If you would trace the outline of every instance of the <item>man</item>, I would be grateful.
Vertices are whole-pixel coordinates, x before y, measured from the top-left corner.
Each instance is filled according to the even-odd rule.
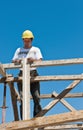
[[[37,61],[37,62],[42,60],[42,55],[40,49],[37,47],[32,46],[32,42],[34,38],[34,37],[33,33],[29,30],[25,30],[22,35],[22,37],[24,45],[22,48],[18,48],[16,51],[12,60],[13,63],[21,63],[22,58],[27,58],[28,62],[31,63],[35,61]],[[39,99],[40,91],[40,86],[39,82],[32,82],[34,83],[30,83],[30,90],[33,98],[34,106],[34,110],[33,115],[34,117],[41,111],[40,98]],[[37,76],[38,74],[36,68],[31,68],[30,73],[31,76]],[[18,82],[17,84],[18,86],[18,90],[20,94],[21,98],[22,96],[22,82]],[[22,102],[21,100],[20,110],[21,120],[22,118]],[[23,75],[22,74],[22,70],[20,70],[19,76]]]

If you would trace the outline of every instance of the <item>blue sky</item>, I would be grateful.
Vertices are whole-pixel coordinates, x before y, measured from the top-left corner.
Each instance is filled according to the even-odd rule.
[[[23,46],[23,43],[21,37],[23,31],[27,29],[31,30],[33,33],[35,37],[35,38],[32,45],[37,46],[40,48],[44,58],[44,60],[49,60],[77,58],[82,58],[83,56],[83,0],[6,0],[1,0],[0,3],[0,56],[0,62],[3,63],[10,63],[14,53],[17,48]],[[83,72],[83,65],[77,65],[73,66],[55,67],[39,68],[39,71],[40,75],[59,74],[79,74]],[[51,82],[42,82],[41,85],[41,93],[52,93],[55,89],[58,93],[63,89],[69,85],[71,81],[56,81],[58,82],[55,81]],[[8,108],[6,114],[6,122],[8,122],[13,120],[13,116],[11,102],[9,89],[7,86],[7,104]],[[47,114],[54,114],[67,111],[69,110],[65,109],[66,108],[59,103]],[[73,100],[68,99],[69,102],[77,109],[82,109],[83,107],[83,106],[80,98],[80,102],[79,103],[79,99],[71,99]],[[77,92],[82,92],[83,88],[82,89],[83,84],[81,83],[72,91]],[[3,84],[1,84],[0,97],[0,106],[2,106],[3,92]],[[51,100],[41,100],[41,103],[42,107],[43,107]],[[2,120],[2,111],[0,108],[0,124]],[[33,103],[31,103],[31,109],[33,109],[33,106],[32,108]],[[8,70],[8,73],[12,73],[11,72],[11,70]],[[32,114],[31,112],[31,116],[32,118]],[[13,74],[15,71],[12,72]]]

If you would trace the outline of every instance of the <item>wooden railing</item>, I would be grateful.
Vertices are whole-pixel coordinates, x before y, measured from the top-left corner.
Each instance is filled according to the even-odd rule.
[[[81,114],[83,111],[79,112],[79,113],[78,117],[77,118],[76,112],[78,112],[74,107],[73,107],[64,99],[62,98],[75,97],[83,97],[83,93],[82,92],[80,93],[69,94],[69,92],[79,84],[83,79],[83,75],[82,73],[78,75],[61,75],[43,76],[37,76],[33,78],[30,77],[30,68],[37,67],[54,66],[74,65],[77,64],[83,64],[83,58],[77,58],[73,59],[70,59],[46,61],[41,61],[35,62],[32,64],[28,64],[26,59],[23,59],[21,63],[22,64],[16,64],[12,63],[6,64],[0,64],[0,74],[3,76],[0,79],[0,83],[2,83],[7,82],[10,87],[11,97],[13,106],[14,116],[15,121],[19,120],[17,105],[17,99],[20,99],[19,93],[17,91],[14,87],[14,82],[17,82],[22,81],[23,83],[23,120],[31,119],[30,118],[30,82],[41,81],[53,81],[59,80],[57,81],[66,80],[75,80],[61,92],[58,94],[54,91],[52,94],[48,95],[40,95],[40,98],[53,98],[53,100],[46,106],[43,109],[36,117],[38,118],[40,115],[40,117],[44,115],[53,107],[59,102],[60,102],[66,107],[73,113],[75,117],[75,121],[83,121],[83,116],[82,118]],[[21,77],[13,77],[13,75],[9,74],[6,73],[6,70],[9,69],[20,69],[20,67],[23,71],[23,76]],[[61,123],[71,122],[74,121],[73,115],[71,118],[71,121],[64,119],[65,120]],[[58,125],[59,123],[61,124],[60,120],[58,120]],[[48,121],[48,125],[45,126],[49,126],[49,122],[51,121]],[[44,126],[43,123],[42,126]],[[41,120],[43,121],[42,118]],[[52,124],[54,123],[53,121]],[[57,124],[56,122],[55,124]],[[35,126],[34,127],[35,129]]]

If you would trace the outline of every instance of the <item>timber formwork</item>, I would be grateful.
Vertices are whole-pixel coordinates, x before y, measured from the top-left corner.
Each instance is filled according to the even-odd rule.
[[[55,66],[72,65],[79,64],[83,64],[83,58],[77,58],[73,59],[56,60],[48,61],[41,61],[35,62],[32,64],[27,63],[27,59],[23,59],[21,63],[22,64],[16,64],[12,63],[8,64],[0,64],[0,73],[2,76],[0,79],[0,83],[6,83],[9,85],[11,96],[12,103],[14,116],[14,122],[0,124],[0,130],[37,130],[35,129],[42,130],[65,130],[71,129],[77,130],[75,129],[82,130],[83,130],[83,110],[77,110],[64,99],[67,98],[74,98],[78,97],[81,98],[83,97],[83,93],[68,93],[75,88],[83,79],[83,75],[82,73],[78,75],[60,75],[46,76],[42,76],[30,77],[30,68],[36,67]],[[30,101],[32,97],[30,95],[30,82],[40,81],[59,81],[63,80],[72,80],[72,83],[63,90],[59,94],[55,92],[54,90],[52,94],[40,95],[40,98],[45,99],[52,98],[53,100],[45,106],[35,118],[30,119]],[[22,81],[23,85],[23,120],[19,120],[18,109],[17,105],[17,101],[20,100],[20,96],[18,92],[15,88],[14,86],[14,82],[20,82],[18,81]],[[60,102],[70,111],[68,112],[52,115],[46,116],[43,116],[59,102]],[[7,74],[6,70],[9,69],[20,69],[20,67],[23,71],[23,76],[21,77],[13,77],[13,75],[9,74]]]

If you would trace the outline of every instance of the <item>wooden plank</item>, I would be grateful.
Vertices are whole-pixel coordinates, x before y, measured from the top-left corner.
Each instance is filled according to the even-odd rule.
[[[56,66],[67,65],[71,65],[75,64],[73,65],[78,64],[83,64],[83,58],[75,58],[71,59],[67,59],[55,60],[46,61],[34,62],[35,63],[31,64],[31,67],[37,67],[50,66]]]
[[[64,80],[83,80],[83,74],[79,74],[81,75],[60,75],[56,76],[58,75],[50,76],[37,76],[33,78],[31,78],[32,83],[33,82],[38,81],[54,81],[54,80],[58,81],[61,80],[59,81]]]
[[[30,65],[29,64],[25,64],[27,63],[27,59],[23,59],[23,81],[22,79],[23,83],[23,120],[30,119]],[[27,77],[28,77],[28,78],[27,79]]]
[[[41,61],[35,62],[32,64],[31,63],[31,67],[38,67],[49,66],[53,66],[66,65],[80,64],[83,64],[83,58],[75,58],[71,59],[67,59],[55,60],[46,61],[45,59],[45,61]],[[3,64],[3,67],[6,69],[19,68],[23,67],[20,65],[22,64],[15,65],[17,64],[11,63],[7,64]]]
[[[61,124],[64,123],[75,122],[79,121],[83,121],[83,110],[79,110],[81,111],[76,111],[65,113],[53,115],[52,116],[40,117],[34,118],[30,120],[21,121],[11,122],[13,123],[4,124],[0,125],[0,130],[25,130],[33,128],[39,128],[46,127],[54,125],[56,126]]]
[[[18,110],[17,105],[17,100],[16,93],[14,88],[14,84],[13,83],[9,83],[10,89],[10,91],[12,103],[14,116],[14,120],[17,121],[19,120]]]
[[[13,107],[14,119],[15,121],[19,120],[18,112],[17,103],[16,94],[13,83],[9,82],[8,84],[10,88],[11,98]],[[1,63],[0,66],[0,74],[3,76],[8,76],[8,75],[5,71],[5,70],[2,65]]]
[[[66,95],[65,94],[64,98],[79,98],[83,97],[83,93],[70,93]],[[42,99],[55,98],[56,98],[55,96],[54,98],[52,94],[41,94],[40,97]],[[32,100],[32,95],[31,98]]]
[[[45,108],[36,115],[36,117],[45,115],[52,107],[56,104],[68,93],[78,84],[79,84],[81,80],[76,80],[74,81],[65,89],[57,96],[57,99],[55,99],[48,104]]]
[[[45,130],[62,130],[75,129],[82,129],[83,128],[83,124],[81,123],[77,124],[66,124],[55,126],[50,126],[43,129]]]
[[[31,82],[42,81],[53,81],[66,80],[83,80],[83,74],[79,74],[81,75],[60,75],[56,76],[58,75],[50,76],[37,76],[33,78],[31,78]],[[0,83],[7,82],[17,82],[22,81],[22,77],[18,77],[9,76],[1,78],[0,79]]]
[[[73,65],[78,64],[83,64],[83,58],[75,58],[71,59],[67,59],[55,60],[46,61],[34,62],[35,63],[31,64],[31,67],[38,67],[49,66],[53,66],[66,65],[71,65],[75,64]]]
[[[66,109],[67,108],[71,111],[76,111],[76,109],[71,106],[66,100],[62,99],[60,101],[65,107],[66,105]],[[56,98],[58,95],[54,90],[53,94]]]
[[[0,64],[0,73],[2,76],[6,76],[6,74],[5,69],[4,69],[2,64]]]
[[[22,68],[22,64],[16,63],[10,63],[6,64],[3,64],[3,68],[6,69],[15,69]]]

